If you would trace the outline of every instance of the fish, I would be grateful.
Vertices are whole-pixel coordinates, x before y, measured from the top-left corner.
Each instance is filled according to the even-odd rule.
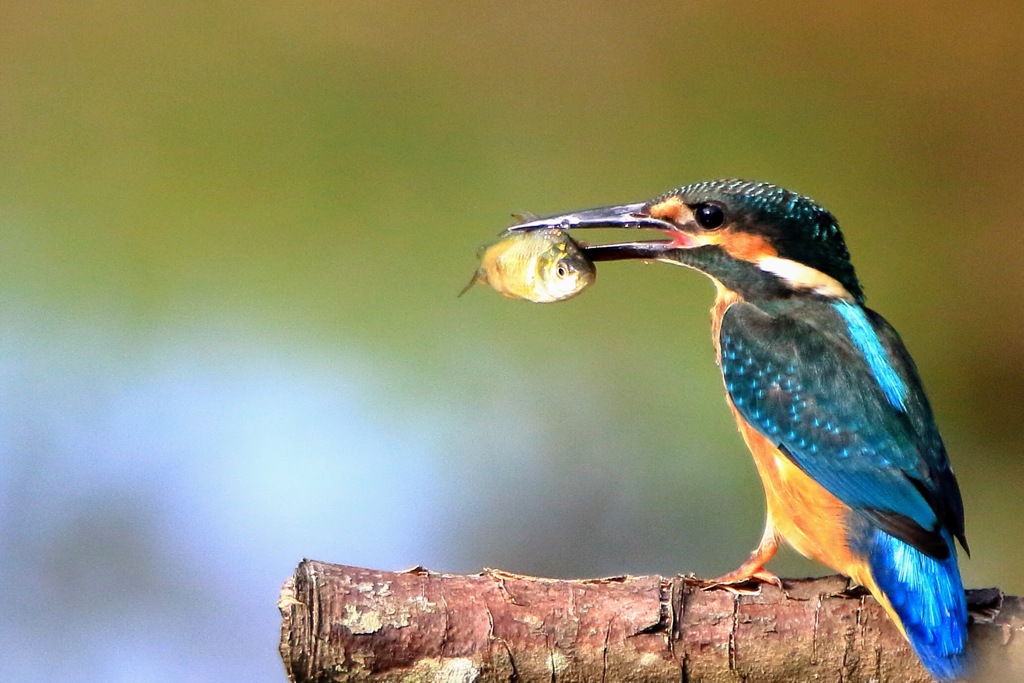
[[[566,300],[579,294],[596,279],[596,269],[579,244],[560,228],[544,228],[533,230],[505,231],[496,242],[482,249],[480,266],[462,292],[460,296],[477,283],[486,284],[507,297],[538,303],[550,303]]]

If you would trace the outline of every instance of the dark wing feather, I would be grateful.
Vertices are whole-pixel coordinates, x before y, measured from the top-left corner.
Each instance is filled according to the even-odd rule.
[[[722,369],[729,395],[740,414],[829,492],[895,536],[933,556],[944,557],[949,549],[941,537],[943,527],[963,537],[962,507],[959,491],[913,363],[894,331],[875,313],[868,318],[887,354],[889,363],[907,388],[902,407],[893,405],[851,338],[846,324],[830,303],[818,300],[788,302],[768,311],[746,302],[734,303],[724,315],[721,328]]]

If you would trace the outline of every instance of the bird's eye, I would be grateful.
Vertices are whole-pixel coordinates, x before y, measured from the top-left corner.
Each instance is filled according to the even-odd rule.
[[[698,205],[693,212],[694,217],[698,225],[702,228],[712,230],[719,228],[725,223],[725,214],[723,209],[720,205],[712,203]]]

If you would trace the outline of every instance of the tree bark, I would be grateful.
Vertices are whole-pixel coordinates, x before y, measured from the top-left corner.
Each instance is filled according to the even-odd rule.
[[[926,683],[931,680],[891,621],[868,593],[850,589],[846,579],[838,576],[784,581],[784,590],[766,584],[743,593],[712,588],[692,577],[631,576],[589,580],[560,580],[526,577],[493,570],[470,576],[438,574],[419,567],[401,572],[386,572],[304,560],[282,589],[279,605],[283,618],[280,651],[289,679],[295,683],[326,683],[358,681],[531,682],[629,682],[634,681],[788,683],[793,681]],[[978,681],[1024,681],[1024,600],[991,589],[967,591],[973,619],[969,639]]]

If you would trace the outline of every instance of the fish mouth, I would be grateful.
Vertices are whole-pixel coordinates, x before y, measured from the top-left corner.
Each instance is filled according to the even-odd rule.
[[[509,227],[508,231],[544,229],[561,229],[567,231],[582,228],[612,228],[657,230],[668,235],[669,239],[647,240],[594,245],[580,244],[582,251],[592,261],[606,261],[632,259],[652,260],[662,258],[668,251],[680,247],[683,234],[673,223],[650,216],[648,204],[643,203],[630,204],[589,209],[528,220]]]

